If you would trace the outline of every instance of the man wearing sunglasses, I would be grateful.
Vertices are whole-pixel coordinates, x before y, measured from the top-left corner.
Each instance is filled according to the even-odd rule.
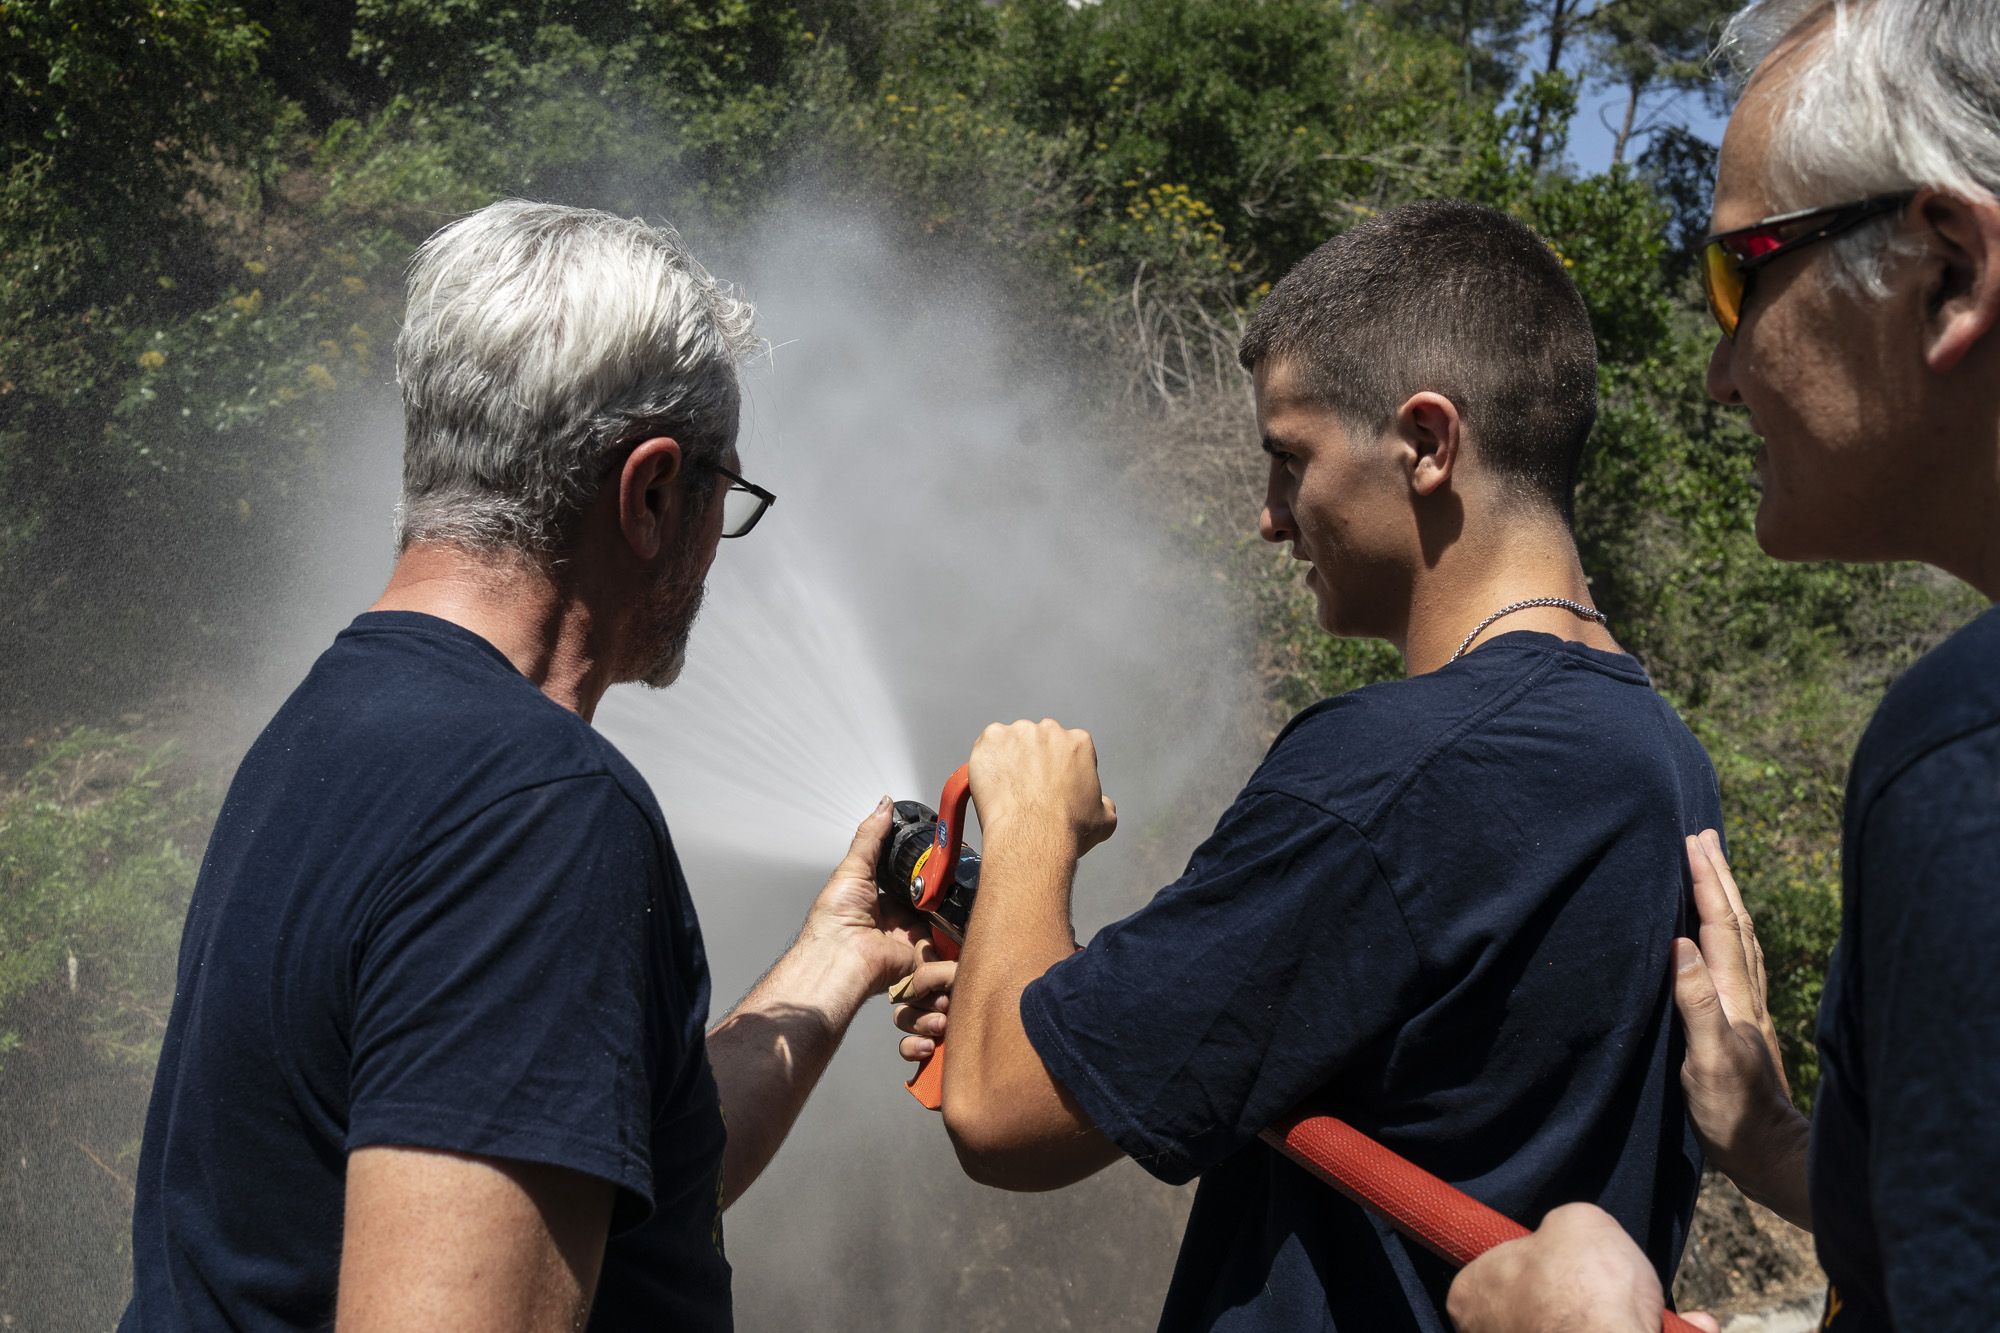
[[[749,534],[775,498],[739,475],[737,363],[750,347],[751,310],[701,270],[673,231],[582,210],[507,200],[445,227],[414,258],[397,361],[407,419],[399,556],[386,592],[328,648],[242,761],[213,833],[183,937],[178,983],[141,1150],[134,1224],[134,1292],[122,1329],[421,1329],[728,1328],[732,1311],[720,1215],[770,1160],[861,1002],[915,965],[909,935],[881,927],[871,881],[888,804],[864,820],[793,944],[734,1011],[708,1031],[709,979],[699,927],[661,812],[638,774],[588,723],[607,687],[626,680],[664,688],[677,677],[719,540]]]
[[[1779,559],[1921,560],[2000,601],[2000,88],[2000,9],[1987,0],[1763,0],[1735,17],[1726,44],[1751,75],[1724,138],[1703,275],[1721,332],[1707,386],[1718,402],[1746,407],[1761,437],[1758,542]],[[1809,1127],[1790,1102],[1764,1003],[1764,974],[1754,932],[1717,847],[1694,847],[1701,943],[1678,942],[1674,983],[1689,1035],[1683,1083],[1710,1157],[1752,1197],[1812,1230],[1830,1284],[1823,1327],[1837,1331],[1991,1329],[2000,1269],[2000,1145],[1989,1123],[2000,1092],[2000,609],[1989,610],[1929,654],[1890,689],[1862,740],[1850,772],[1842,853],[1843,927],[1824,990],[1817,1034],[1822,1074]],[[1657,1330],[1661,1292],[1629,1241],[1589,1210],[1572,1210],[1466,1269],[1450,1307],[1467,1333],[1560,1328]]]

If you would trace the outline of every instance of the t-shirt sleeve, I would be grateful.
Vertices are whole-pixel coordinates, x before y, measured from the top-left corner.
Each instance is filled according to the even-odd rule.
[[[430,845],[405,865],[375,904],[355,956],[348,1151],[371,1144],[417,1146],[556,1165],[610,1181],[631,1197],[621,1199],[621,1221],[653,1202],[648,1148],[654,1079],[649,916],[663,885],[659,851],[646,815],[607,777],[576,777],[539,786],[505,797]]]
[[[1868,1178],[1886,1290],[1896,1327],[1918,1329],[1983,1327],[2000,1249],[2000,1138],[1986,1128],[2000,1099],[2000,974],[1987,944],[2000,937],[2000,810],[1990,747],[1959,745],[1935,752],[1892,781],[1869,810],[1863,832],[1862,1056],[1869,1124]]]
[[[1347,822],[1288,794],[1251,792],[1237,800],[1176,882],[1025,989],[1020,1007],[1027,1034],[1051,1075],[1067,1089],[1101,1132],[1155,1175],[1181,1184],[1228,1156],[1389,1038],[1413,1007],[1419,965],[1401,914],[1366,840]]]

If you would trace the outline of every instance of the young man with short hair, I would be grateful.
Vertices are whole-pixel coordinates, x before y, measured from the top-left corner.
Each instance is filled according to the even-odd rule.
[[[1680,1058],[1661,955],[1687,920],[1682,838],[1719,820],[1716,780],[1704,752],[1594,609],[1568,525],[1571,493],[1595,412],[1595,348],[1583,303],[1551,249],[1519,222],[1471,204],[1437,201],[1389,211],[1323,246],[1289,273],[1257,312],[1243,344],[1270,474],[1260,531],[1306,562],[1323,629],[1393,642],[1409,676],[1320,702],[1293,719],[1178,882],[1073,955],[1068,894],[1077,857],[1112,828],[1087,736],[1048,722],[989,728],[971,757],[986,860],[962,966],[927,964],[900,1016],[906,1056],[924,1055],[946,1022],[930,997],[951,988],[943,1115],[968,1173],[1005,1189],[1059,1188],[1128,1154],[1165,1181],[1202,1180],[1161,1321],[1163,1328],[1441,1329],[1449,1269],[1258,1142],[1259,1131],[1301,1105],[1332,1112],[1503,1212],[1532,1223],[1563,1201],[1593,1199],[1617,1217],[1665,1278],[1678,1262],[1702,1166],[1674,1075]]]

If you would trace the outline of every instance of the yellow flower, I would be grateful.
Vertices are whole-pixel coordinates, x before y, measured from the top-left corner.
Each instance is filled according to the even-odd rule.
[[[267,270],[267,265],[259,260],[254,259],[245,261],[244,266],[246,271],[254,275],[263,275]]]
[[[311,363],[304,369],[304,377],[307,382],[320,391],[332,391],[336,386],[336,381],[327,367],[319,363]]]
[[[341,279],[343,288],[350,294],[360,294],[366,290],[366,284],[364,280],[351,274]]]
[[[138,358],[138,365],[142,368],[149,371],[160,369],[165,363],[167,359],[163,353],[155,349],[150,349],[140,354]]]
[[[885,94],[884,101],[887,103],[894,104],[900,100],[898,95],[893,93]]]
[[[260,309],[263,301],[261,288],[251,290],[248,295],[232,298],[230,304],[240,315],[253,315]]]

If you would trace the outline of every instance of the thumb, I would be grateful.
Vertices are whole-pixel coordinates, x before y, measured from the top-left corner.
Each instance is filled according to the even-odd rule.
[[[1681,1313],[1679,1317],[1682,1321],[1703,1333],[1720,1333],[1720,1326],[1718,1320],[1713,1316],[1706,1313]]]
[[[850,875],[872,880],[882,847],[892,821],[892,802],[886,794],[858,827],[845,856],[836,871],[836,875]]]
[[[1714,1047],[1730,1040],[1733,1033],[1713,979],[1697,945],[1691,940],[1684,937],[1674,940],[1674,988],[1675,1000],[1685,1025],[1689,1049]]]

